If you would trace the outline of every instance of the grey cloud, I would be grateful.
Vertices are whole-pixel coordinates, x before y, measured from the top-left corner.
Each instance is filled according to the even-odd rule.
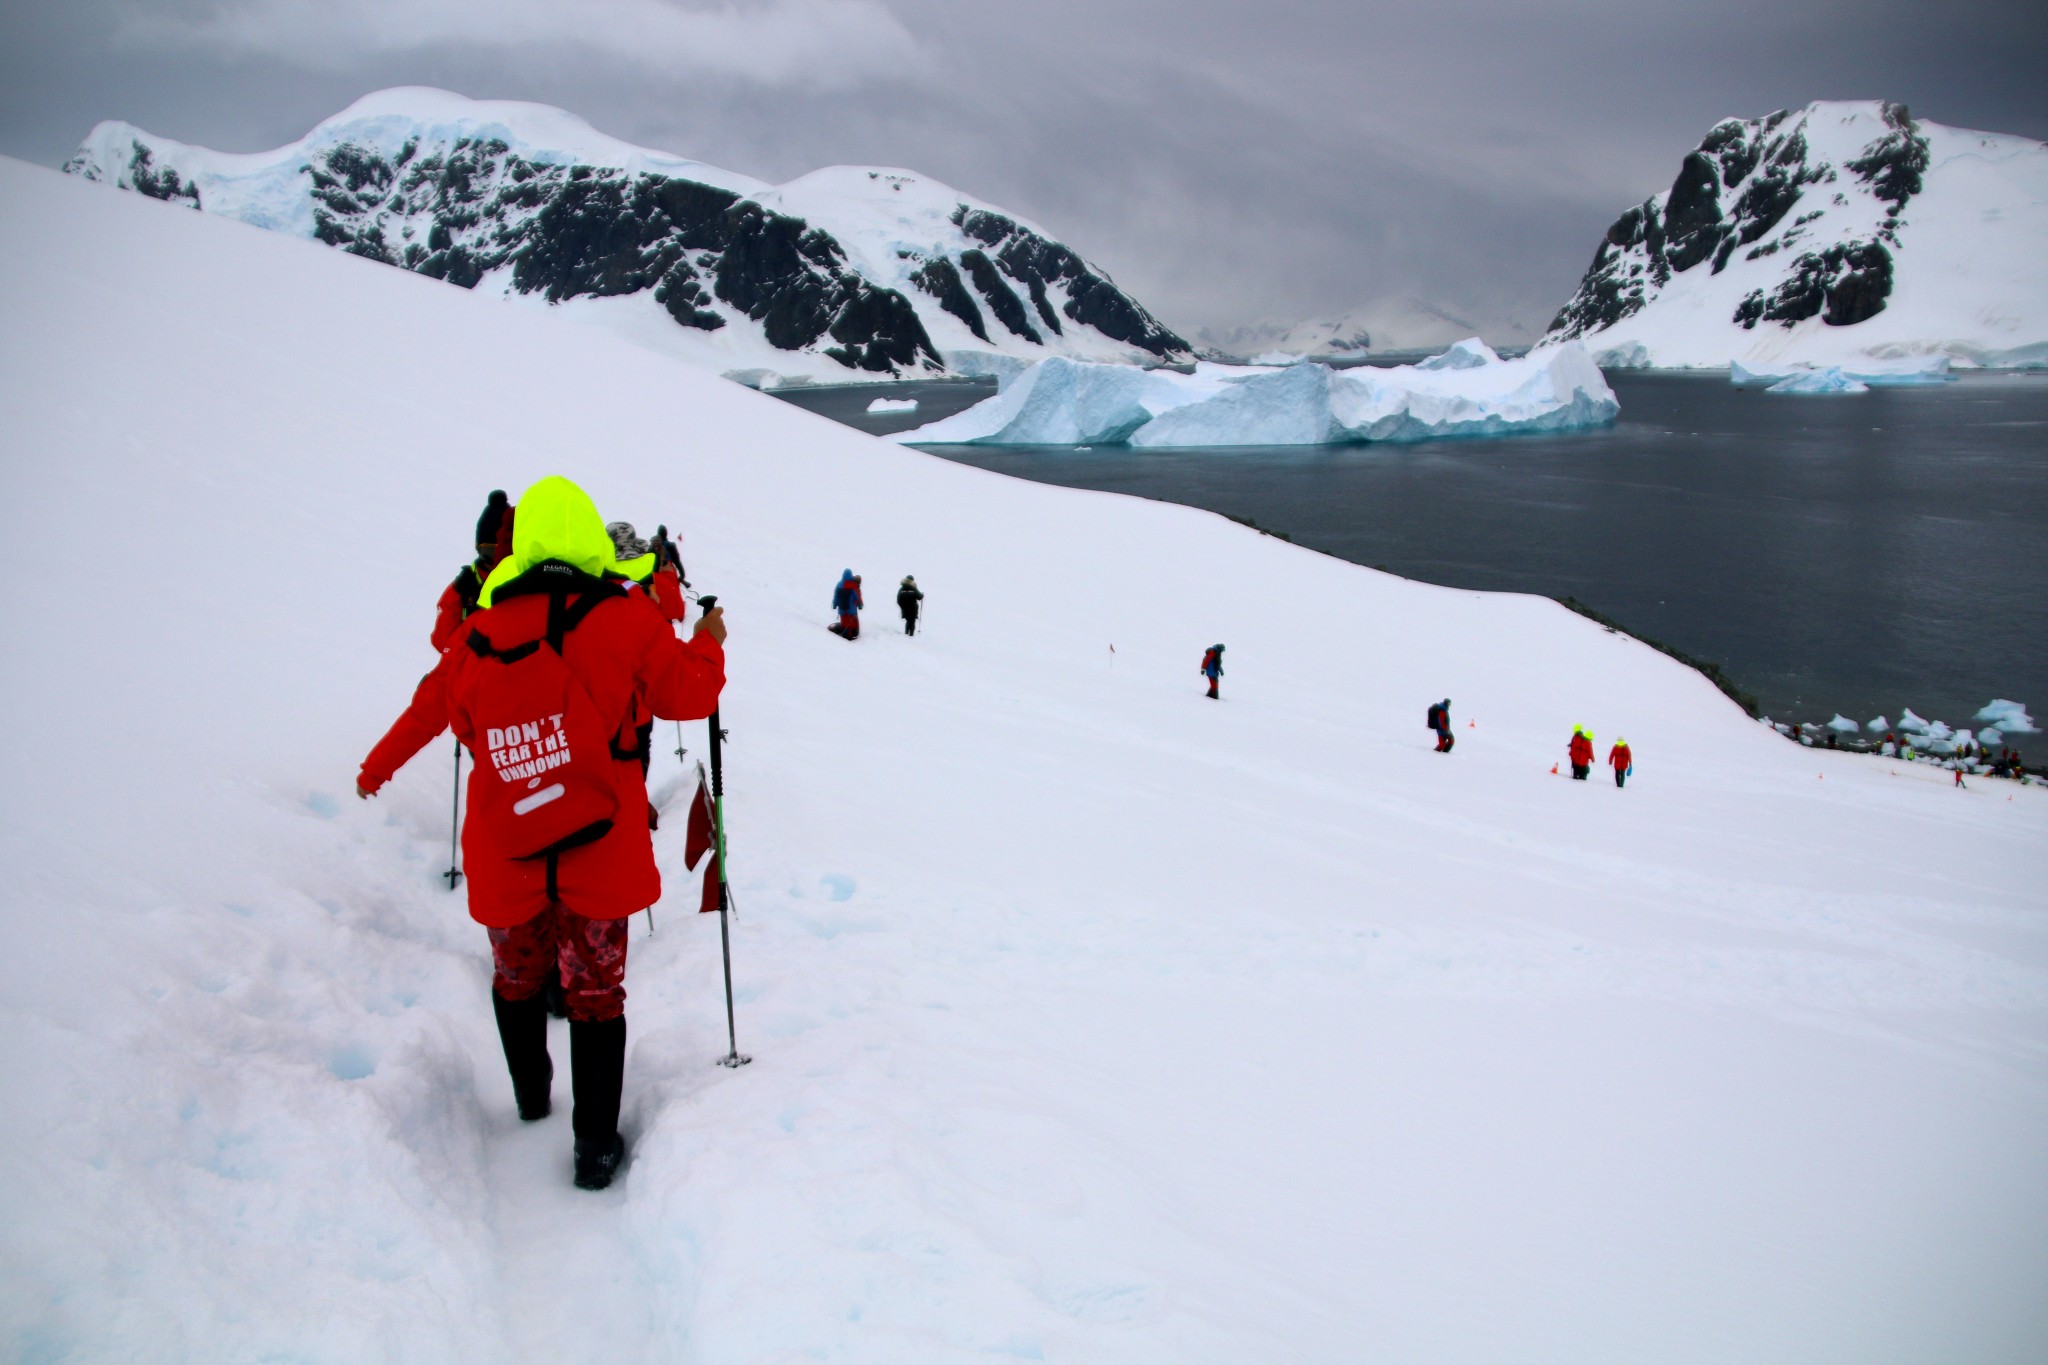
[[[1621,209],[1668,184],[1680,158],[1715,121],[1828,98],[1894,98],[1939,121],[2048,138],[2034,55],[2048,47],[2048,15],[1971,0],[1942,6],[1899,0],[1584,1],[1554,7],[1472,0],[1401,6],[1304,0],[888,0],[907,45],[847,49],[830,74],[673,67],[609,53],[602,42],[510,42],[505,35],[448,33],[413,47],[357,46],[322,68],[237,44],[178,41],[147,50],[110,41],[118,6],[86,0],[54,14],[22,5],[0,16],[0,151],[56,164],[100,117],[122,117],[175,138],[245,151],[286,142],[371,88],[414,83],[562,105],[610,133],[778,181],[835,161],[909,166],[1037,220],[1109,270],[1179,329],[1335,312],[1387,295],[1412,294],[1464,312],[1541,323],[1569,295],[1600,234]],[[154,7],[157,13],[204,17],[213,5]]]

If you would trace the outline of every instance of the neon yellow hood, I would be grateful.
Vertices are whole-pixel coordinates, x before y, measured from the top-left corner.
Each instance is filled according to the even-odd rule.
[[[614,566],[614,548],[594,503],[579,486],[560,476],[548,476],[527,489],[517,501],[511,555],[493,568],[479,596],[480,607],[491,606],[495,589],[538,564],[555,560],[597,577]]]

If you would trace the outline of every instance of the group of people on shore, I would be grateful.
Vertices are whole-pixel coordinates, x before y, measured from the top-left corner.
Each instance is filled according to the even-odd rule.
[[[605,522],[581,487],[552,476],[529,488],[514,506],[502,491],[492,491],[476,527],[476,556],[443,592],[430,638],[439,655],[405,710],[363,761],[356,783],[359,797],[373,797],[402,765],[451,727],[472,760],[461,839],[470,915],[487,929],[493,959],[492,1002],[519,1115],[530,1122],[550,1115],[553,1068],[547,1045],[547,984],[558,976],[570,1033],[575,1184],[591,1190],[608,1187],[626,1156],[618,1126],[626,1045],[624,980],[628,917],[655,904],[662,891],[649,833],[657,820],[645,786],[655,719],[698,720],[715,712],[724,683],[724,613],[710,605],[686,639],[673,628],[687,613],[682,558],[663,525],[649,543],[626,521]]]

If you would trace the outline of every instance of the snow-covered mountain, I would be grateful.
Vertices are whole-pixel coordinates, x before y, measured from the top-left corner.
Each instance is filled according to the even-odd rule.
[[[474,289],[562,306],[653,348],[719,370],[839,380],[941,372],[949,352],[1147,362],[1186,360],[1190,347],[1096,268],[1032,223],[908,170],[831,166],[781,186],[609,138],[564,111],[523,103],[474,101],[444,91],[407,87],[370,94],[291,145],[255,155],[228,155],[159,138],[123,122],[100,123],[64,169],[83,177],[298,236]]]
[[[1271,320],[1238,326],[1201,329],[1196,335],[1212,358],[1238,360],[1272,357],[1340,358],[1374,352],[1403,352],[1436,349],[1476,335],[1499,345],[1525,344],[1535,339],[1532,329],[1510,318],[1442,305],[1411,295],[1394,295],[1333,316],[1300,321]]]
[[[1610,227],[1576,293],[1552,322],[1545,341],[1581,338],[1610,364],[1716,368],[1730,363],[1848,365],[1864,360],[1942,354],[1963,365],[2048,365],[2048,146],[2031,139],[1956,129],[1913,117],[1897,102],[1823,102],[1753,120],[1725,119],[1685,158],[1671,188],[1628,210]]]

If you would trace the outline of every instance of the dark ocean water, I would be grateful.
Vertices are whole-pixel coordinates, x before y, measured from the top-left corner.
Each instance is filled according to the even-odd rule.
[[[1254,521],[1311,548],[1436,584],[1576,598],[1637,634],[1718,664],[1775,717],[1824,720],[1838,710],[1860,720],[1904,709],[1963,725],[1992,697],[2016,699],[2048,714],[2048,374],[1968,375],[1952,384],[1829,397],[1772,396],[1709,376],[1611,373],[1623,414],[1612,428],[1591,432],[1387,446],[1184,449],[932,447],[932,453],[1017,477],[1183,503]],[[878,434],[922,424],[986,397],[993,387],[953,382],[782,392],[779,397]],[[879,395],[919,398],[918,413],[867,416],[865,405]]]

